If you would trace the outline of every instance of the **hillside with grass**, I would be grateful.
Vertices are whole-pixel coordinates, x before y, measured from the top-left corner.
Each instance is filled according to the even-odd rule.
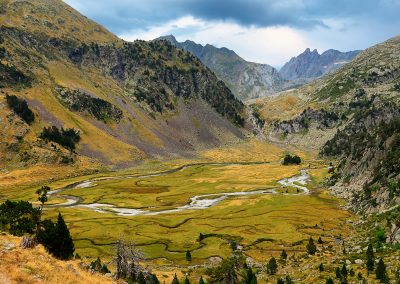
[[[75,283],[91,283],[96,284],[115,283],[111,278],[96,273],[92,273],[86,269],[85,264],[80,260],[61,261],[52,256],[41,246],[27,250],[20,247],[22,238],[9,235],[2,233],[0,236],[0,282],[5,284],[8,283],[50,283],[59,284],[66,283],[70,284]]]
[[[398,150],[400,111],[400,37],[395,37],[364,51],[351,62],[336,72],[304,87],[286,92],[264,101],[254,102],[261,115],[268,123],[265,129],[271,139],[279,143],[285,142],[305,148],[311,148],[325,158],[336,160],[335,173],[329,181],[338,195],[350,199],[357,210],[375,212],[387,209],[398,204],[400,190],[399,186],[400,172],[398,165],[400,158]],[[284,109],[289,99],[292,103],[289,111]]]
[[[62,1],[56,0],[24,1],[1,0],[0,28],[0,117],[4,130],[0,135],[1,166],[6,170],[43,164],[70,165],[75,163],[94,164],[98,163],[120,167],[126,167],[149,157],[178,157],[195,155],[196,151],[219,145],[228,141],[244,138],[245,106],[237,100],[226,86],[195,57],[165,42],[124,42],[105,29],[78,13]]]

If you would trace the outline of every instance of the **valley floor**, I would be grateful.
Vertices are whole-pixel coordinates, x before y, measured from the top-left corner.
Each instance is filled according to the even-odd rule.
[[[319,185],[328,174],[326,166],[323,161],[316,160],[314,153],[304,153],[295,149],[290,150],[303,158],[301,166],[283,166],[280,161],[286,151],[275,146],[254,140],[249,142],[203,152],[198,159],[143,163],[134,168],[116,172],[104,172],[49,182],[49,186],[55,191],[51,194],[45,216],[54,217],[61,212],[70,228],[77,252],[88,261],[99,256],[112,267],[111,261],[114,251],[115,242],[120,238],[134,241],[146,258],[144,265],[155,272],[161,281],[170,282],[174,273],[181,277],[187,273],[194,282],[204,273],[206,267],[213,265],[232,254],[233,242],[259,272],[259,282],[276,283],[276,278],[265,275],[265,264],[273,255],[278,259],[283,249],[287,252],[289,260],[285,266],[280,265],[278,275],[289,275],[298,283],[324,283],[328,275],[333,275],[335,266],[343,262],[342,253],[345,240],[356,234],[352,224],[357,218],[342,208],[344,202],[335,198]],[[35,190],[38,185],[25,185],[23,190],[4,182],[3,174],[0,179],[2,198],[35,200]],[[309,258],[306,252],[306,245],[310,236],[316,240],[321,237],[324,244],[318,244],[317,256]],[[321,262],[326,266],[326,272],[318,272],[318,267]],[[192,261],[187,261],[185,257],[186,251],[191,251]],[[197,196],[195,207],[187,206]],[[292,176],[303,177],[287,181]],[[73,202],[65,205],[67,199]]]

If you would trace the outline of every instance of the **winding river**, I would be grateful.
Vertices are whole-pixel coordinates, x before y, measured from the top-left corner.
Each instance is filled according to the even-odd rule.
[[[137,175],[114,177],[105,177],[86,180],[68,185],[60,189],[54,190],[49,192],[47,196],[51,196],[65,199],[67,201],[60,204],[50,205],[47,207],[73,207],[86,208],[101,213],[112,213],[121,216],[157,215],[178,212],[186,210],[201,210],[214,206],[227,198],[251,195],[276,194],[277,188],[251,191],[225,192],[201,195],[191,197],[188,204],[171,209],[157,210],[154,207],[146,209],[138,209],[119,207],[109,204],[98,203],[86,204],[82,204],[83,200],[82,198],[65,194],[70,189],[88,188],[96,186],[96,182],[108,180],[117,180],[133,178],[147,178],[165,175],[184,170],[190,167],[208,165],[225,165],[256,164],[265,164],[268,162],[258,163],[211,163],[191,164],[183,166],[167,171],[143,175]],[[298,189],[298,194],[309,194],[309,190],[306,185],[310,178],[308,174],[305,170],[301,170],[299,175],[279,180],[280,188],[293,187]]]

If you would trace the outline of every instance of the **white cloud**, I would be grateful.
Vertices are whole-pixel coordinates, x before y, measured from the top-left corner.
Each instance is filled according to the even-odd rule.
[[[233,50],[242,57],[247,60],[262,63],[266,63],[271,65],[280,67],[290,58],[302,52],[306,48],[310,46],[308,39],[298,30],[288,27],[268,27],[264,28],[254,27],[244,27],[235,23],[225,21],[211,22],[205,21],[191,16],[187,16],[158,26],[154,26],[146,30],[132,30],[120,35],[121,38],[130,41],[137,39],[151,40],[160,36],[171,34],[175,35],[178,41],[183,41],[188,39],[204,45],[208,43],[220,47],[226,47]]]

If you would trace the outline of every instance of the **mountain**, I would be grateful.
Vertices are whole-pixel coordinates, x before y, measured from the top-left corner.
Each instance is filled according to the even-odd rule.
[[[352,208],[360,212],[385,212],[400,202],[400,72],[400,35],[362,52],[350,62],[338,70],[300,88],[286,92],[276,98],[259,102],[260,112],[265,119],[269,119],[269,126],[265,129],[269,137],[278,143],[287,143],[319,152],[321,157],[334,161],[333,175],[328,179],[334,193],[351,201]],[[292,110],[288,112],[285,105],[289,100]]]
[[[276,69],[269,65],[249,62],[240,57],[233,51],[226,48],[217,48],[208,44],[204,46],[188,40],[184,42],[178,42],[174,36],[170,35],[158,38],[158,40],[166,40],[170,42],[175,46],[190,52],[200,59],[202,63],[211,69],[232,91],[237,97],[243,100],[255,98],[275,93],[280,90],[283,80]]]
[[[352,60],[356,56],[361,52],[359,50],[346,52],[342,52],[332,49],[327,50],[320,55],[315,48],[312,52],[308,47],[305,51],[296,57],[291,58],[289,62],[284,65],[279,72],[282,77],[287,80],[302,82],[300,81],[306,82],[336,70]]]
[[[83,16],[60,0],[0,0],[0,119],[3,130],[0,134],[0,165],[6,169],[41,164],[58,164],[85,163],[99,161],[104,164],[125,167],[145,158],[175,156],[189,156],[198,150],[244,137],[245,107],[220,80],[193,55],[176,48],[167,42],[123,41],[99,25]]]

